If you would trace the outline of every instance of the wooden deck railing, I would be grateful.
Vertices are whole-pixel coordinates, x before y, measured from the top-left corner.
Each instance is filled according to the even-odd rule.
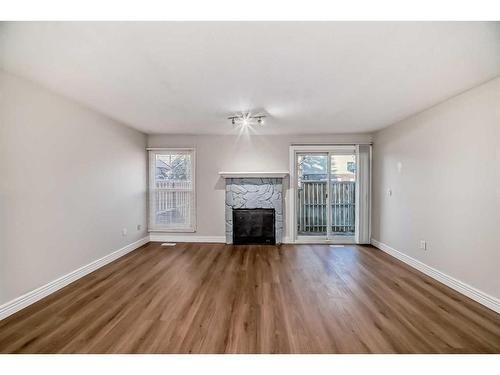
[[[307,180],[302,182],[302,187],[298,189],[298,213],[297,218],[298,234],[326,233],[327,229],[327,185],[326,181],[313,181]],[[354,234],[355,228],[355,182],[330,182],[331,226],[331,232],[334,234]]]
[[[156,211],[156,220],[157,224],[180,224],[189,223],[192,207],[192,185],[190,181],[179,181],[164,180],[156,182],[155,200],[154,203]]]

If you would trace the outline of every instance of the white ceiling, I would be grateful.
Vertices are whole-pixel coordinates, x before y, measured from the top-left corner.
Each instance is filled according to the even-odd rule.
[[[500,74],[500,23],[456,22],[406,22],[228,22],[19,22],[0,25],[0,64],[5,70],[32,80],[146,133],[230,133],[235,132],[226,117],[234,112],[255,109],[267,112],[270,116],[265,126],[255,131],[267,134],[368,132],[382,128]]]

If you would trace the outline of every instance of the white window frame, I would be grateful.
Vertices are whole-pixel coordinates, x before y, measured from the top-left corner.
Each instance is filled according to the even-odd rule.
[[[196,232],[197,226],[196,185],[196,152],[195,148],[147,148],[148,154],[148,199],[151,195],[152,184],[155,180],[155,167],[156,155],[159,154],[171,152],[183,152],[191,154],[192,172],[192,196],[191,225],[190,227],[181,227],[177,228],[173,227],[157,229],[151,229],[151,222],[153,215],[150,198],[148,201],[148,232],[163,232],[186,233]]]

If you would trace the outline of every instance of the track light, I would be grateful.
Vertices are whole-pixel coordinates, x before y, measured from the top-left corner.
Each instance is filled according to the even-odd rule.
[[[254,115],[249,112],[243,112],[245,113],[237,114],[228,117],[231,121],[232,126],[233,125],[240,125],[246,127],[246,126],[257,125],[261,126],[265,123],[264,122],[265,115],[257,114],[259,115]]]

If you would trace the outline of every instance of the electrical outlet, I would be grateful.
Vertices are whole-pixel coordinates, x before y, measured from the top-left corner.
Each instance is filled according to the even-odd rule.
[[[421,240],[420,243],[420,249],[423,250],[427,250],[427,244],[425,240]]]
[[[124,228],[122,230],[122,236],[126,236],[127,234],[127,230],[128,229]]]
[[[142,229],[142,225],[140,224],[138,224],[137,227],[137,231],[140,231]]]

